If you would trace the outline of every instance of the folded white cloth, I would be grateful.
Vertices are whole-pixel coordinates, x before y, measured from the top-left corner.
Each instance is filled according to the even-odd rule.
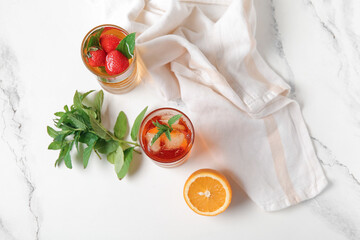
[[[255,203],[267,211],[274,211],[300,202],[315,196],[326,186],[327,182],[315,153],[297,103],[286,97],[289,92],[289,86],[275,73],[266,64],[257,51],[254,36],[256,18],[252,0],[189,0],[179,1],[159,0],[147,1],[143,0],[138,2],[128,16],[130,23],[130,30],[137,32],[137,49],[151,77],[167,100],[181,98],[191,112],[192,120],[196,127],[197,136],[212,148],[208,151],[213,151],[234,179]]]

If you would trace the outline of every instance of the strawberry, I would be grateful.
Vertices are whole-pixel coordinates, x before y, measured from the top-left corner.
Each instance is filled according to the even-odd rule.
[[[107,53],[111,52],[111,51],[115,50],[121,40],[117,37],[115,35],[109,34],[105,34],[100,37],[100,43],[102,47],[105,51]]]
[[[115,75],[120,73],[127,69],[128,65],[129,67],[129,62],[127,58],[120,52],[116,50],[113,50],[107,54],[105,62],[105,68],[106,72],[110,75]]]
[[[105,51],[101,49],[97,50],[90,50],[88,53],[88,61],[90,66],[95,67],[103,66],[105,65],[105,61],[106,55]]]

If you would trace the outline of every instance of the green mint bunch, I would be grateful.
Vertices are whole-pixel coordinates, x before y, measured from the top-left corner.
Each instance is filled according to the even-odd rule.
[[[93,90],[82,94],[76,91],[73,100],[73,104],[70,108],[65,104],[64,111],[56,112],[54,121],[55,127],[60,130],[56,130],[48,126],[47,129],[49,136],[53,138],[53,142],[48,147],[48,149],[55,150],[61,150],[54,166],[58,166],[64,161],[66,166],[71,169],[72,165],[70,153],[75,144],[78,153],[82,154],[83,166],[86,168],[92,152],[95,152],[101,160],[100,154],[106,155],[108,161],[114,165],[116,174],[120,180],[126,176],[133,157],[134,148],[140,146],[137,142],[137,138],[141,122],[147,110],[147,107],[139,114],[135,120],[130,133],[131,139],[135,142],[125,141],[128,131],[128,122],[125,114],[122,110],[118,116],[112,133],[101,124],[101,110],[104,98],[104,94],[102,90],[97,93],[94,101],[91,106],[84,105],[84,100]],[[79,144],[87,145],[83,151],[79,148]]]

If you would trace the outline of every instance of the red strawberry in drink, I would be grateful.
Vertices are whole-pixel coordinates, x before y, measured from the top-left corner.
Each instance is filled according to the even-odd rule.
[[[97,50],[90,50],[88,53],[88,61],[90,66],[95,67],[103,66],[105,65],[105,61],[106,55],[105,51],[101,49]]]
[[[111,51],[115,50],[121,40],[116,36],[111,34],[105,34],[100,37],[100,43],[102,47],[105,51],[107,53],[111,52]]]
[[[129,62],[127,58],[120,52],[116,50],[113,50],[107,54],[105,62],[105,68],[106,72],[110,75],[115,75],[120,73],[127,69],[128,65],[129,67]]]

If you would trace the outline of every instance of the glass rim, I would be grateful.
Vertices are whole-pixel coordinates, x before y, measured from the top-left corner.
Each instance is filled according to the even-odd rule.
[[[186,114],[179,110],[171,107],[162,107],[154,110],[147,114],[142,121],[140,125],[138,137],[140,144],[141,147],[143,151],[150,159],[158,163],[164,164],[165,165],[169,164],[173,164],[180,161],[187,156],[192,148],[194,142],[195,136],[195,134],[194,127],[190,119]],[[174,161],[166,163],[161,162],[149,155],[145,149],[144,144],[142,140],[142,131],[145,124],[149,121],[148,117],[157,112],[163,110],[171,110],[177,112],[183,116],[188,122],[190,126],[188,126],[191,132],[191,142],[187,145],[191,147],[186,151],[185,155],[180,155],[180,157],[175,159]]]
[[[126,36],[130,34],[123,28],[113,24],[101,24],[103,25],[99,25],[91,29],[85,36],[82,41],[81,48],[81,57],[84,64],[93,74],[101,78],[107,78],[105,79],[111,78],[115,78],[122,75],[123,74],[134,64],[135,64],[136,54],[136,47],[134,50],[134,55],[132,58],[133,60],[125,70],[119,74],[113,75],[100,74],[94,71],[86,62],[84,55],[84,51],[83,51],[85,43],[88,38],[93,32],[102,27],[113,27],[118,29],[124,33],[125,33]]]

